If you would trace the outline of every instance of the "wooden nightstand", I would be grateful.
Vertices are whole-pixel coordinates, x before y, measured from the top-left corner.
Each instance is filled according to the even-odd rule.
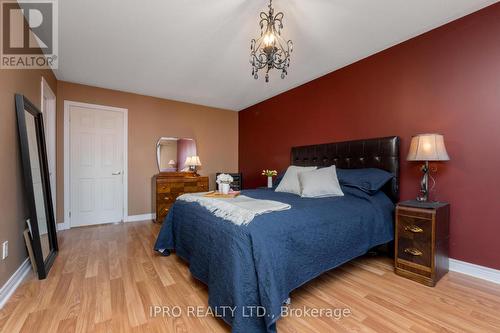
[[[416,201],[406,201],[398,204],[396,208],[395,251],[395,270],[396,274],[403,276],[428,286],[434,286],[444,274],[448,273],[449,220],[449,204],[439,202],[427,203],[423,203]]]

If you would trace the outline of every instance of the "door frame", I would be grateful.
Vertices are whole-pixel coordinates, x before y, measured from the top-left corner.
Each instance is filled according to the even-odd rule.
[[[94,104],[72,101],[68,100],[64,100],[64,225],[61,229],[71,229],[71,218],[70,214],[71,202],[71,197],[70,156],[70,108],[71,106],[91,108],[101,110],[119,112],[123,113],[124,117],[123,131],[124,143],[124,148],[123,183],[123,203],[122,222],[126,221],[128,214],[128,109]]]
[[[54,215],[57,225],[57,110],[56,112],[57,104],[56,96],[55,94],[43,76],[41,78],[41,101],[40,103],[41,107],[40,109],[43,115],[48,115],[48,111],[53,113],[51,120],[48,116],[43,120],[44,124],[50,120],[54,123],[52,125],[54,130],[53,137],[54,142],[48,142],[46,132],[46,144],[53,145],[54,151],[53,150],[54,156],[53,155],[55,166],[54,171],[54,185],[52,189],[52,184],[50,184],[52,192],[56,195],[52,196]],[[45,110],[44,97],[48,97],[48,100],[50,100],[50,111]],[[47,152],[51,151],[47,148]]]

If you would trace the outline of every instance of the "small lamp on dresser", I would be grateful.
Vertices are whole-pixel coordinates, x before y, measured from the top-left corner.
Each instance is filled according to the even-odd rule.
[[[189,156],[187,157],[185,162],[185,166],[189,168],[189,171],[194,172],[195,175],[197,175],[197,168],[202,165],[199,156],[194,155],[196,156]]]
[[[434,286],[440,278],[448,272],[449,222],[450,207],[449,203],[429,201],[429,190],[428,186],[429,170],[429,161],[446,161],[450,159],[445,148],[443,136],[438,134],[423,134],[412,137],[407,161],[422,161],[426,163],[421,167],[424,174],[421,184],[421,192],[417,199],[399,202],[396,209],[395,246],[395,273],[428,286]]]

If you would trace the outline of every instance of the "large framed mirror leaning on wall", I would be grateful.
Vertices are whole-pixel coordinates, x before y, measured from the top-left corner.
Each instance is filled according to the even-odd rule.
[[[39,279],[45,279],[57,255],[58,249],[57,235],[50,184],[46,145],[42,113],[23,95],[16,94],[15,99],[24,181],[25,187],[25,195],[28,211],[26,222],[29,228],[30,240]]]

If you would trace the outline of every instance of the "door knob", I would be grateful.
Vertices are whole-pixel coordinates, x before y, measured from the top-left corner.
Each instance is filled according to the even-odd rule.
[[[116,171],[118,172],[113,172],[112,175],[120,175],[121,173],[121,171]]]

